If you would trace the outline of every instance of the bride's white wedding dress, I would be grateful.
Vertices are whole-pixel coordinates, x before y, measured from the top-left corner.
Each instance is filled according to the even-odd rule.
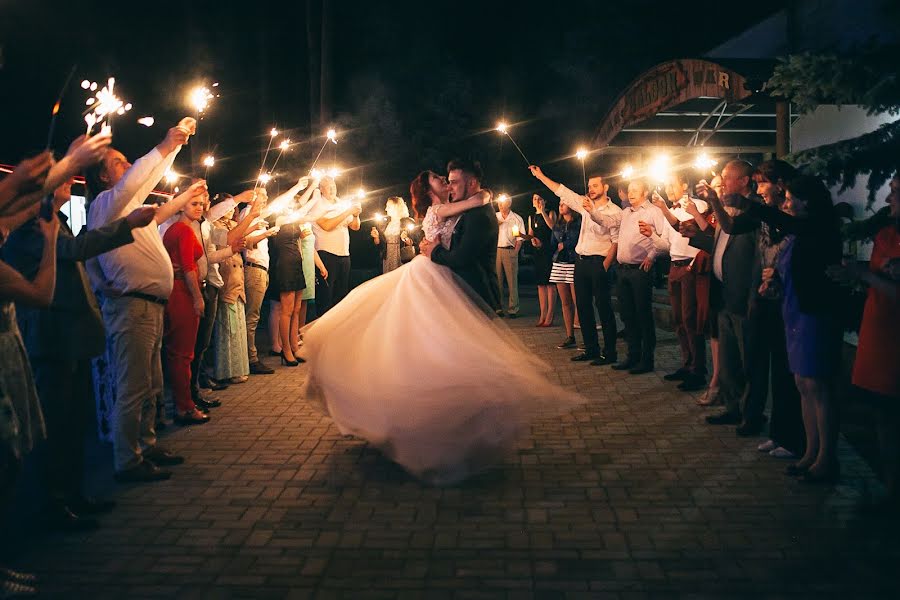
[[[345,299],[305,329],[301,354],[310,367],[304,393],[330,415],[341,432],[363,438],[415,476],[435,484],[452,484],[497,461],[539,408],[566,409],[582,401],[580,397],[548,382],[542,374],[549,368],[535,356],[485,307],[448,268],[434,263],[428,257],[418,256],[413,261],[352,290]],[[427,239],[439,239],[447,248],[456,220],[440,221],[430,208],[422,224]]]

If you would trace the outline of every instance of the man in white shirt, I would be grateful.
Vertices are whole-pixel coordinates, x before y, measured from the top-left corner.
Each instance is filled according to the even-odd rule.
[[[673,204],[671,210],[660,196],[653,194],[653,204],[661,211],[669,226],[658,234],[668,239],[671,263],[668,279],[668,287],[675,331],[678,337],[682,356],[682,366],[674,372],[663,376],[666,381],[680,381],[678,388],[683,391],[694,391],[706,388],[706,355],[705,324],[698,321],[698,314],[705,314],[708,308],[709,296],[709,274],[704,265],[694,264],[700,250],[690,245],[690,239],[679,233],[680,222],[694,222],[694,216],[685,209],[691,202],[701,214],[708,212],[708,204],[702,200],[688,198],[687,183],[678,172],[671,174],[666,184],[666,194]]]
[[[251,374],[273,374],[275,370],[264,364],[260,358],[256,347],[255,334],[259,323],[261,308],[269,283],[269,267],[270,261],[268,245],[268,238],[264,238],[244,250],[244,273],[246,300],[245,308],[247,331],[249,366]],[[258,217],[250,226],[251,231],[260,224],[266,224],[262,217]],[[248,205],[240,213],[241,218],[247,218],[252,207]],[[260,210],[265,210],[265,200],[260,202]]]
[[[164,308],[173,286],[173,268],[158,231],[158,226],[174,215],[190,200],[205,191],[205,182],[200,182],[191,186],[188,191],[161,206],[154,221],[146,227],[133,230],[134,243],[99,256],[92,271],[96,285],[106,296],[102,312],[113,355],[116,389],[112,437],[117,481],[156,481],[170,478],[172,472],[160,469],[160,465],[180,464],[184,459],[156,445],[155,423],[156,399],[162,393],[163,381],[160,353],[163,333]],[[172,163],[181,147],[196,130],[196,120],[186,117],[177,126],[170,129],[162,142],[133,165],[117,150],[109,149],[102,163],[86,172],[86,178],[92,200],[88,208],[87,229],[97,229],[123,216],[141,206]]]
[[[511,211],[511,198],[505,197],[497,201],[499,210],[496,214],[499,229],[497,247],[496,267],[501,307],[504,306],[503,295],[503,281],[505,275],[509,296],[506,311],[507,316],[511,319],[517,318],[520,306],[518,288],[518,257],[522,242],[519,236],[525,233],[525,224],[521,216]],[[502,308],[497,314],[503,315]]]
[[[611,280],[610,271],[615,261],[619,237],[619,222],[622,210],[608,198],[609,187],[600,175],[592,175],[588,181],[588,195],[583,196],[556,182],[544,175],[540,167],[531,166],[532,174],[560,198],[561,202],[581,215],[581,227],[578,242],[575,249],[578,257],[575,264],[574,277],[576,307],[584,341],[584,352],[571,358],[574,362],[589,361],[593,365],[614,364],[617,359],[616,341],[617,327],[611,301]],[[604,349],[600,350],[594,311],[595,304],[600,316],[604,339]],[[598,221],[591,217],[592,212],[598,214]]]
[[[337,196],[336,185],[333,178],[327,177],[320,181],[321,202],[327,207],[327,212],[313,224],[313,231],[315,235],[317,252],[329,275],[327,280],[317,280],[315,293],[317,314],[321,316],[345,297],[349,290],[350,271],[351,267],[349,244],[349,230],[359,231],[360,227],[360,219],[361,205],[342,200]]]
[[[628,353],[625,361],[613,366],[614,370],[627,370],[633,375],[653,372],[656,341],[655,322],[652,309],[652,277],[650,273],[657,256],[668,249],[668,241],[662,238],[656,244],[641,233],[641,226],[650,227],[656,232],[664,231],[668,224],[660,211],[648,201],[649,189],[644,180],[633,180],[629,185],[629,207],[622,210],[621,215],[616,259],[619,265],[616,293],[625,328]],[[590,217],[601,223],[610,218],[593,211]]]

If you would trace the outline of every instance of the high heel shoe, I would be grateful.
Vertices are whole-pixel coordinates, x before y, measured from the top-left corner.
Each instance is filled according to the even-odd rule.
[[[282,366],[295,367],[300,365],[299,361],[297,360],[290,361],[286,359],[283,351],[280,356]]]

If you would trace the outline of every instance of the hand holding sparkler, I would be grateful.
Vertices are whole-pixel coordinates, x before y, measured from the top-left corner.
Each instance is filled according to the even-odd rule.
[[[46,180],[47,175],[53,163],[52,153],[48,150],[35,156],[21,161],[15,168],[12,173],[0,182],[0,208],[3,208],[8,201],[17,196],[22,195],[42,189]]]
[[[70,146],[65,157],[51,167],[44,185],[45,192],[50,193],[71,177],[81,172],[86,168],[100,161],[104,156],[111,143],[111,135],[108,131],[92,137],[83,135],[75,139]]]
[[[157,147],[157,149],[164,157],[176,151],[180,147],[188,143],[189,137],[196,132],[196,120],[190,117],[186,117],[180,121],[178,125],[169,129],[166,136],[162,142]]]

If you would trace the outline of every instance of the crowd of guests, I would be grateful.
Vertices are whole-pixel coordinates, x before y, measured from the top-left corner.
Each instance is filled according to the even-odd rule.
[[[112,145],[109,133],[77,138],[59,162],[48,151],[22,161],[0,184],[0,432],[0,512],[5,512],[26,456],[33,450],[44,486],[46,523],[54,529],[79,532],[100,526],[96,516],[114,509],[114,502],[88,498],[84,493],[84,441],[96,406],[103,417],[100,432],[112,441],[116,482],[150,482],[168,479],[185,459],[157,442],[157,431],[164,426],[168,394],[175,408],[174,423],[187,426],[207,423],[212,409],[222,404],[210,392],[247,381],[249,376],[275,373],[260,357],[255,338],[263,303],[269,297],[271,339],[282,364],[295,366],[308,306],[315,301],[318,316],[340,301],[350,288],[349,229],[359,229],[360,204],[340,200],[333,179],[304,177],[285,193],[270,201],[264,187],[210,197],[205,180],[195,178],[186,190],[158,204],[154,190],[196,130],[196,120],[187,117],[169,130],[162,141],[133,164]],[[72,181],[82,173],[87,191],[87,226],[75,236],[62,209],[70,200]],[[35,594],[33,575],[0,568],[0,593],[3,597]]]
[[[898,365],[900,266],[900,174],[892,179],[887,207],[865,222],[866,235],[876,241],[868,268],[860,267],[855,257],[844,257],[841,220],[826,186],[817,178],[803,175],[785,161],[769,160],[756,165],[734,159],[709,182],[701,181],[691,190],[682,174],[671,173],[661,195],[638,177],[619,189],[616,201],[609,197],[609,184],[599,175],[590,177],[583,195],[548,177],[539,166],[531,167],[531,173],[559,198],[558,213],[537,195],[524,239],[531,243],[541,315],[536,326],[552,325],[554,299],[547,293],[555,283],[562,309],[565,337],[558,348],[576,348],[575,329],[580,320],[583,343],[571,360],[639,375],[653,371],[657,332],[652,304],[653,272],[662,258],[668,256],[668,290],[674,327],[680,347],[681,366],[663,377],[683,391],[700,391],[698,406],[724,406],[722,412],[705,417],[710,425],[734,425],[737,436],[767,435],[757,448],[773,457],[791,459],[784,472],[808,484],[836,482],[840,470],[837,456],[838,414],[836,391],[848,305],[846,285],[869,286],[852,378],[855,392],[871,399],[878,412],[878,434],[887,498],[878,506],[900,509],[900,369]],[[618,356],[613,294],[624,326],[626,356]],[[707,339],[711,353],[712,373],[707,369]],[[595,317],[599,316],[602,346]],[[501,222],[510,216],[498,213]]]
[[[157,443],[167,391],[175,407],[175,423],[187,426],[209,422],[211,409],[221,405],[211,392],[274,372],[261,357],[256,338],[265,300],[269,301],[271,352],[286,366],[296,366],[311,305],[320,317],[349,293],[351,230],[360,230],[360,204],[340,199],[334,180],[305,177],[273,200],[260,185],[236,194],[210,194],[205,181],[195,178],[186,190],[159,205],[149,198],[197,127],[194,119],[185,118],[154,148],[132,165],[105,134],[78,138],[58,162],[48,151],[22,161],[0,184],[0,493],[8,499],[26,454],[38,447],[50,525],[71,531],[98,527],[95,515],[114,509],[114,503],[84,496],[84,439],[95,400],[108,415],[104,425],[113,444],[115,479],[123,483],[167,480],[185,459]],[[552,327],[558,295],[566,334],[558,348],[574,349],[579,327],[583,343],[571,360],[640,375],[655,369],[656,331],[652,301],[655,267],[668,258],[668,289],[681,355],[681,367],[663,377],[683,391],[703,391],[696,403],[725,409],[705,419],[712,425],[734,425],[739,436],[757,436],[765,430],[765,410],[771,396],[768,436],[757,448],[777,457],[794,459],[785,471],[807,483],[833,482],[839,477],[835,376],[839,371],[847,284],[868,287],[852,381],[876,406],[888,505],[896,509],[900,498],[900,370],[897,365],[900,241],[900,175],[893,178],[887,208],[865,223],[875,245],[868,267],[843,259],[840,220],[825,184],[776,159],[754,166],[737,159],[726,164],[720,175],[691,189],[681,174],[671,174],[662,195],[637,178],[609,198],[609,183],[600,175],[589,177],[585,195],[574,192],[533,165],[531,173],[559,198],[558,205],[535,194],[527,220],[512,211],[509,199],[498,198],[497,277],[504,294],[496,313],[514,319],[519,313],[518,257],[523,244],[532,251],[540,310],[536,327]],[[369,233],[386,273],[413,259],[422,232],[401,197],[391,197]],[[87,227],[75,237],[61,208],[70,200],[72,177],[84,173],[87,190]],[[35,580],[29,575],[0,569],[3,594],[30,593]],[[625,355],[618,355],[616,309],[624,322]],[[707,372],[707,338],[710,342],[712,373]]]

